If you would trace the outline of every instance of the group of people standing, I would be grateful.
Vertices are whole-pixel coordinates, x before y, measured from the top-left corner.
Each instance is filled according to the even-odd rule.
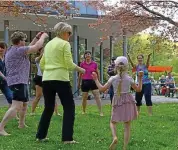
[[[72,34],[72,26],[62,22],[57,24],[54,28],[54,32],[56,33],[56,37],[52,40],[46,44],[43,54],[38,58],[36,58],[36,63],[38,67],[38,71],[35,81],[37,95],[32,105],[32,115],[34,112],[37,104],[42,94],[42,89],[45,101],[44,106],[44,110],[41,117],[36,137],[37,141],[45,141],[50,122],[56,103],[55,97],[57,92],[58,96],[59,95],[64,112],[63,117],[62,141],[65,143],[76,143],[73,139],[73,128],[75,116],[75,106],[71,89],[69,77],[69,70],[75,70],[85,74],[85,70],[73,63],[71,52],[71,48],[69,43],[69,39]],[[25,120],[27,109],[27,104],[29,100],[28,93],[28,86],[30,66],[30,62],[28,56],[30,54],[38,52],[43,48],[45,40],[48,36],[47,33],[39,32],[28,46],[25,46],[25,42],[27,38],[26,34],[19,31],[15,31],[11,36],[12,46],[7,49],[4,59],[6,71],[6,76],[2,71],[2,80],[7,83],[7,87],[12,91],[12,95],[11,99],[12,103],[8,110],[5,114],[0,124],[0,135],[6,136],[9,135],[5,130],[5,126],[7,122],[16,116],[17,112],[19,113],[19,128],[23,128],[26,127]],[[1,47],[5,53],[6,47]],[[41,83],[41,79],[44,81]]]
[[[84,54],[84,61],[78,66],[73,62],[69,40],[72,34],[72,28],[68,23],[60,22],[54,26],[55,37],[44,46],[45,39],[49,36],[43,32],[39,32],[28,46],[25,46],[26,35],[22,32],[14,32],[11,36],[12,46],[7,49],[5,56],[0,60],[4,59],[6,71],[6,73],[0,70],[2,74],[1,77],[5,83],[3,88],[1,88],[2,92],[6,95],[6,98],[10,97],[8,101],[11,105],[5,114],[0,124],[0,135],[4,136],[9,135],[4,128],[8,121],[16,116],[17,112],[19,113],[19,128],[23,128],[26,127],[25,120],[27,109],[27,105],[29,100],[28,93],[28,85],[30,65],[28,55],[34,53],[40,53],[38,57],[35,59],[38,70],[37,74],[34,80],[36,87],[36,97],[33,101],[32,106],[32,114],[34,114],[37,105],[42,95],[44,96],[44,108],[39,123],[36,136],[37,141],[44,141],[48,140],[47,135],[50,122],[56,106],[56,93],[59,97],[63,108],[63,111],[62,142],[66,144],[77,143],[73,138],[75,115],[75,105],[71,88],[69,74],[70,71],[78,71],[79,73],[78,88],[81,88],[82,92],[82,114],[86,114],[86,108],[88,95],[88,91],[92,91],[98,107],[100,116],[103,116],[102,106],[101,105],[100,92],[103,92],[109,89],[112,102],[112,109],[110,126],[113,137],[113,141],[110,146],[110,150],[115,150],[118,142],[116,128],[116,124],[120,122],[124,122],[124,145],[123,149],[126,149],[130,138],[130,133],[131,121],[137,118],[140,108],[143,94],[145,97],[149,115],[152,115],[151,84],[148,78],[148,70],[150,55],[148,57],[147,64],[144,66],[143,59],[143,55],[138,55],[138,65],[134,65],[131,60],[129,54],[128,56],[133,68],[135,68],[137,72],[138,82],[134,82],[133,78],[128,75],[128,61],[126,57],[122,56],[113,59],[110,68],[108,69],[109,79],[105,85],[101,85],[99,81],[99,75],[97,63],[92,60],[90,51],[86,51]],[[130,91],[131,86],[136,92],[136,102]],[[2,48],[0,42],[0,59],[2,49],[6,49],[6,45]],[[4,90],[4,88],[9,88],[8,90]]]

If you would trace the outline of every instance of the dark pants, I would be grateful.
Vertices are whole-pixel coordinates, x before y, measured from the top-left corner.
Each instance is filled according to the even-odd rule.
[[[13,94],[9,87],[8,87],[7,83],[2,83],[4,84],[0,84],[0,88],[2,92],[6,98],[9,104],[12,104]]]
[[[112,105],[112,101],[114,94],[114,90],[112,84],[109,89],[109,93],[111,102]]]
[[[11,85],[10,88],[12,90],[13,94],[13,100],[19,101],[22,102],[28,102],[29,101],[28,86],[27,84],[14,84],[16,85]]]
[[[152,88],[151,87],[151,83],[147,83],[149,84],[143,84],[142,87],[142,91],[140,92],[136,92],[136,97],[135,98],[137,103],[136,104],[137,106],[141,106],[142,104],[142,99],[143,95],[144,95],[147,107],[148,106],[152,106],[151,93]]]
[[[171,84],[167,85],[168,87],[166,91],[166,95],[164,95],[170,97],[171,95],[170,94],[172,93],[172,97],[174,97],[174,92],[175,92],[174,88],[175,88],[174,84]]]
[[[45,106],[43,107],[45,107],[41,117],[38,129],[36,136],[36,138],[41,139],[42,139],[46,138],[52,115],[53,115],[55,104],[55,99],[56,93],[57,93],[61,101],[61,105],[62,103],[64,114],[63,112],[63,117],[62,136],[62,141],[72,141],[73,139],[73,131],[75,116],[75,104],[73,98],[72,90],[71,89],[70,82],[60,81],[56,81],[52,80],[54,81],[44,81],[43,84],[43,91]]]

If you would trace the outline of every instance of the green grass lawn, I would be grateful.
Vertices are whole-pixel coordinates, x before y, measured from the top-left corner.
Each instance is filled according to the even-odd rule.
[[[112,138],[109,126],[110,114],[110,106],[106,105],[104,108],[105,116],[101,118],[98,114],[96,106],[88,106],[88,115],[82,115],[79,105],[76,109],[75,131],[74,135],[74,139],[81,143],[73,145],[65,145],[61,143],[61,133],[62,117],[57,116],[53,116],[50,127],[48,136],[51,141],[44,143],[39,143],[35,142],[35,136],[37,127],[43,107],[38,108],[37,116],[31,116],[27,115],[27,120],[26,122],[29,128],[23,129],[17,129],[17,122],[15,119],[9,122],[6,127],[6,131],[11,134],[11,136],[5,137],[0,137],[0,150],[107,150],[109,146],[112,141]],[[141,115],[138,120],[132,122],[132,127],[131,138],[128,149],[131,150],[178,150],[178,104],[160,104],[158,105],[154,105],[154,116],[148,117],[146,113],[146,108],[147,107],[143,106]],[[123,125],[118,123],[118,133],[119,143],[118,150],[122,148],[123,138]],[[0,108],[0,119],[7,109],[8,108]],[[60,106],[60,110],[62,109]]]

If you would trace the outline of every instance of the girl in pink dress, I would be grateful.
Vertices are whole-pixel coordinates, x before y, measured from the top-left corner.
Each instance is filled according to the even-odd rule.
[[[114,96],[112,102],[112,111],[110,125],[111,130],[113,138],[113,142],[111,144],[109,149],[111,150],[115,150],[118,142],[118,139],[116,133],[117,133],[116,128],[116,124],[122,122],[124,123],[124,145],[123,149],[125,150],[128,144],[130,137],[130,133],[131,121],[137,118],[137,112],[136,103],[133,97],[130,92],[130,87],[131,87],[136,91],[138,92],[142,90],[142,80],[143,72],[139,72],[139,84],[138,86],[135,84],[133,79],[127,74],[128,66],[128,61],[126,57],[122,56],[119,56],[115,61],[117,75],[110,77],[110,78],[107,83],[103,86],[102,86],[98,80],[97,75],[94,71],[92,74],[96,84],[100,91],[104,92],[106,90],[112,85],[114,89]]]

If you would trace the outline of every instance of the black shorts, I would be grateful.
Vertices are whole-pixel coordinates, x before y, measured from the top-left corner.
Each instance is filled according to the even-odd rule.
[[[82,83],[81,88],[82,92],[89,92],[91,89],[91,91],[99,89],[98,88],[96,85],[94,80],[82,80]]]
[[[41,87],[42,87],[42,76],[40,76],[36,75],[33,80],[36,86],[37,85]]]
[[[29,101],[28,92],[28,88],[27,84],[17,84],[15,85],[11,85],[10,88],[13,93],[13,100],[24,102],[28,102]]]

